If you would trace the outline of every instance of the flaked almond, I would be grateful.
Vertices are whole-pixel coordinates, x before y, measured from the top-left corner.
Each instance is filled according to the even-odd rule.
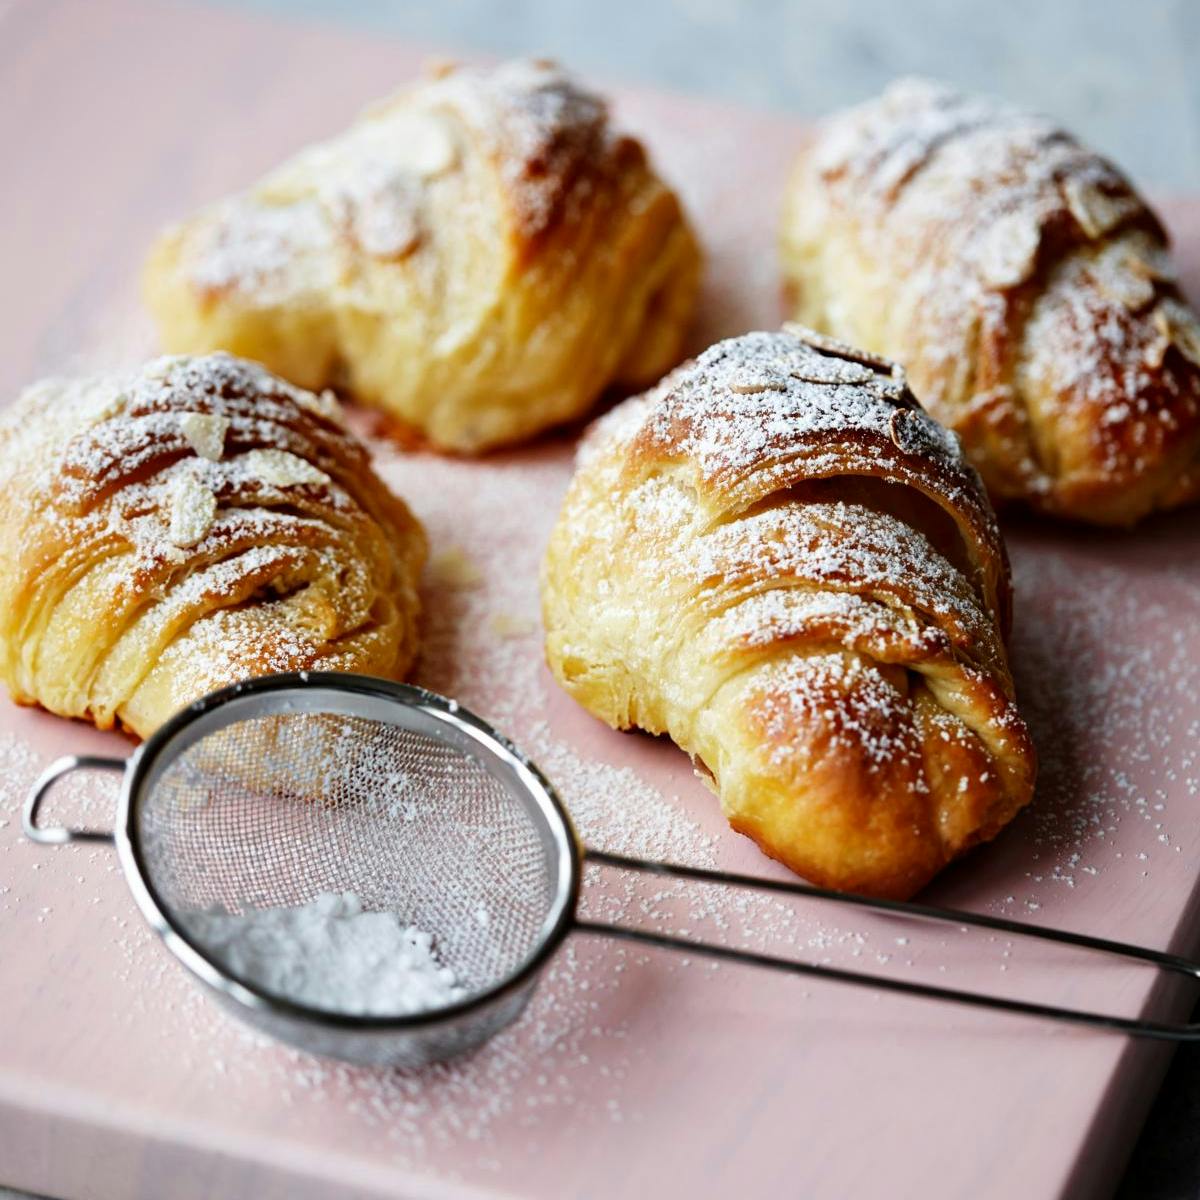
[[[184,471],[174,478],[170,501],[168,539],[177,547],[188,548],[195,545],[203,539],[213,524],[217,509],[216,497],[206,484],[192,471]]]
[[[224,454],[224,441],[229,425],[229,419],[221,415],[187,412],[180,415],[179,423],[182,433],[196,454],[211,461],[219,461]]]
[[[1078,174],[1067,176],[1062,185],[1063,197],[1073,217],[1088,237],[1094,240],[1101,237],[1141,208],[1141,202],[1129,192],[1112,193],[1099,186],[1095,180]]]

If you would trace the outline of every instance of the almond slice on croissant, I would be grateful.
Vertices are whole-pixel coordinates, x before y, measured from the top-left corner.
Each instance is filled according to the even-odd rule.
[[[919,80],[901,80],[874,101],[830,117],[802,150],[786,194],[781,243],[785,284],[796,319],[902,362],[931,414],[958,433],[996,502],[1019,501],[1048,514],[1118,526],[1200,498],[1200,322],[1174,282],[1164,230],[1150,209],[1119,170],[1045,118],[990,99]]]
[[[374,475],[365,448],[342,424],[337,402],[286,384],[255,364],[220,355],[160,359],[133,373],[44,383],[30,389],[0,417],[0,675],[15,699],[108,728],[118,723],[145,737],[181,707],[209,691],[253,676],[305,669],[343,670],[394,676],[404,674],[416,653],[417,581],[425,555],[425,534],[404,504]]]
[[[254,359],[300,386],[334,386],[384,413],[394,431],[452,452],[479,453],[583,416],[609,384],[630,391],[645,386],[677,363],[697,291],[701,255],[675,193],[660,179],[641,144],[615,126],[605,101],[549,62],[517,60],[491,68],[453,67],[371,108],[336,138],[307,148],[253,186],[164,232],[153,248],[145,273],[146,296],[169,350],[193,352],[222,349]]]
[[[957,440],[925,414],[892,365],[798,328],[719,342],[646,395],[629,400],[597,423],[587,438],[546,554],[542,588],[547,660],[557,679],[586,709],[613,726],[668,734],[691,758],[718,795],[730,823],[791,869],[822,885],[886,896],[908,897],[963,851],[994,836],[1032,796],[1036,757],[1015,703],[1004,643],[1011,605],[1006,554],[978,476],[961,456]]]

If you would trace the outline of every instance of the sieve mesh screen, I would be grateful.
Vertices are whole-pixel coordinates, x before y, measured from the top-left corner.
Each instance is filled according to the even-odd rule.
[[[485,758],[436,736],[384,720],[336,712],[282,711],[237,720],[203,736],[165,763],[141,796],[133,821],[147,879],[160,902],[221,969],[220,951],[201,942],[187,914],[219,905],[229,911],[305,904],[324,892],[354,891],[367,911],[387,911],[433,935],[436,952],[473,996],[507,979],[537,948],[555,899],[557,860],[530,799]]]

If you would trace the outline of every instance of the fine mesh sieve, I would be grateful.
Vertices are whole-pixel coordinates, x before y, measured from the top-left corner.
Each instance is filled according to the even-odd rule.
[[[115,840],[127,879],[142,912],[185,966],[236,1012],[265,1031],[314,1053],[374,1064],[418,1065],[470,1050],[521,1013],[548,958],[571,929],[895,991],[1179,1040],[1200,1039],[1200,1026],[1165,1024],[1072,1010],[860,973],[627,927],[579,920],[576,913],[583,857],[602,865],[803,896],[1034,937],[1133,959],[1197,979],[1200,965],[1156,951],[986,916],[830,892],[825,889],[612,855],[580,847],[566,810],[547,779],[505,739],[455,702],[413,687],[353,675],[305,673],[255,680],[211,695],[184,710],[125,760],[73,757],[52,764],[32,790],[25,809],[25,833],[35,841]],[[297,907],[329,892],[354,892],[366,911],[389,912],[429,933],[440,960],[451,965],[465,994],[443,1007],[407,1015],[361,1015],[321,1010],[269,990],[233,970],[196,916],[217,906],[228,912]],[[38,826],[38,808],[56,779],[77,767],[124,772],[116,833]]]

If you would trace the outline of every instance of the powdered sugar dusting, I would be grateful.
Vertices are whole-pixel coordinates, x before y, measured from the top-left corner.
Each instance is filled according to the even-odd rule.
[[[967,580],[914,529],[862,505],[833,502],[766,510],[701,537],[693,554],[681,553],[681,563],[699,586],[778,575],[820,587],[844,588],[885,601],[902,597],[918,611],[949,628],[965,653],[995,658],[998,649],[992,624]],[[830,537],[831,530],[854,529],[854,539]]]
[[[875,665],[837,652],[790,658],[772,666],[762,682],[760,708],[775,760],[783,762],[798,753],[790,735],[797,728],[805,728],[826,716],[827,695],[839,694],[838,725],[829,741],[835,748],[843,743],[861,750],[870,765],[893,765],[904,759],[919,765],[921,752],[920,740],[908,717],[908,701]],[[927,792],[929,786],[918,770],[914,772],[916,788]]]
[[[964,461],[957,437],[927,417],[906,386],[903,372],[889,363],[793,325],[780,333],[755,332],[720,342],[671,375],[646,397],[629,402],[596,424],[581,462],[596,448],[632,439],[634,461],[675,461],[694,486],[710,520],[731,516],[797,483],[859,475],[909,485],[940,503],[962,527],[980,594],[1003,610],[1006,597],[1002,544],[975,470]],[[892,573],[906,572],[917,543],[904,550],[889,543]],[[663,504],[669,495],[654,477],[648,490]],[[808,515],[798,512],[794,519],[808,523]]]
[[[1024,711],[1037,732],[1041,759],[1038,802],[1020,819],[1030,843],[1023,891],[1008,895],[999,907],[1037,913],[1052,904],[1055,893],[1078,891],[1098,876],[1126,868],[1136,882],[1153,877],[1155,866],[1169,873],[1169,859],[1185,852],[1188,802],[1200,797],[1200,715],[1194,709],[1200,690],[1200,574],[1193,563],[1175,563],[1166,543],[1154,558],[1152,596],[1139,587],[1136,547],[1114,539],[1111,564],[1095,560],[1084,567],[1047,549],[1015,558],[1017,585],[1022,591],[1027,618],[1018,626],[1013,652]]]
[[[206,911],[179,913],[179,919],[192,937],[232,973],[290,1001],[329,1012],[389,1016],[419,1013],[451,1005],[467,995],[451,968],[440,960],[429,933],[404,923],[397,913],[365,911],[356,893],[322,894],[307,904],[290,907],[249,908],[233,914],[218,906]]]
[[[535,237],[560,216],[566,203],[585,198],[587,172],[605,169],[613,141],[607,125],[607,106],[599,96],[577,85],[552,62],[541,60],[514,60],[489,71],[466,67],[451,69],[424,90],[420,102],[432,108],[453,110],[463,118],[491,152],[512,195],[519,232],[526,237]]]
[[[1163,475],[1157,487],[1131,502],[1138,511],[1154,506],[1155,494],[1174,495],[1180,440],[1200,443],[1200,323],[1175,286],[1159,222],[1120,173],[1049,120],[989,98],[966,95],[926,81],[907,80],[891,85],[879,99],[828,120],[791,192],[785,249],[803,319],[903,359],[922,400],[941,421],[961,432],[995,495],[1030,498],[1056,510],[1087,513],[1096,503],[1096,476],[1104,474],[1116,493],[1155,471]],[[839,295],[839,283],[856,291],[856,304]]]
[[[51,382],[32,388],[0,418],[0,468],[8,493],[4,521],[22,527],[22,559],[7,581],[9,603],[36,576],[29,625],[40,630],[31,646],[6,645],[3,661],[10,686],[66,715],[89,717],[104,728],[119,718],[145,733],[165,715],[154,710],[172,699],[139,701],[143,681],[166,662],[174,703],[196,696],[259,662],[287,670],[326,664],[386,671],[411,651],[416,565],[423,545],[407,511],[386,494],[372,474],[364,446],[344,428],[335,403],[277,380],[255,364],[218,355],[156,359],[138,370]],[[104,598],[105,638],[78,636],[95,614],[75,607],[81,594]]]
[[[420,87],[373,106],[340,137],[304,150],[247,192],[216,205],[197,222],[181,227],[185,268],[192,283],[203,292],[256,294],[264,301],[296,293],[313,294],[335,282],[341,246],[348,245],[377,260],[404,260],[427,238],[430,189],[472,155],[481,154],[496,167],[506,189],[518,236],[531,239],[548,229],[572,205],[586,203],[591,191],[587,176],[607,169],[613,144],[604,102],[569,79],[555,64],[518,59],[492,69],[448,68]]]
[[[870,433],[914,455],[925,454],[950,474],[958,475],[958,487],[972,487],[973,475],[964,464],[957,439],[921,413],[898,368],[876,369],[822,350],[805,330],[798,334],[756,332],[718,343],[699,356],[694,366],[676,372],[662,388],[663,402],[656,405],[645,436],[656,447],[682,435],[678,451],[698,459],[706,476],[760,469],[776,459],[794,456],[806,441],[836,443]]]
[[[302,254],[310,271],[316,270],[322,255],[332,244],[331,226],[324,212],[314,201],[304,200],[285,205],[254,205],[238,197],[215,207],[210,213],[210,220],[184,243],[190,281],[203,293],[218,293],[235,289],[243,291],[261,290],[267,296],[284,287]],[[313,283],[319,283],[323,276],[318,270]]]
[[[491,1180],[511,1168],[513,1152],[536,1153],[582,1121],[591,1129],[636,1121],[644,1100],[638,1064],[650,1053],[643,1016],[729,974],[687,959],[645,953],[590,939],[571,938],[553,959],[525,1017],[468,1059],[414,1072],[377,1072],[316,1060],[243,1029],[209,1002],[156,947],[124,894],[107,850],[73,846],[52,852],[19,844],[15,809],[45,759],[10,735],[0,738],[0,855],[0,910],[21,927],[65,920],[62,896],[75,893],[122,984],[123,1008],[111,1018],[149,1051],[159,1046],[188,1073],[196,1102],[221,1104],[231,1089],[265,1093],[295,1121],[343,1121],[389,1161],[469,1180]],[[1163,610],[1138,616],[1140,590],[1128,570],[1059,562],[1056,547],[1021,537],[1014,544],[1022,599],[1016,648],[1025,705],[1042,750],[1045,792],[1024,821],[946,884],[962,903],[996,906],[1047,923],[1088,928],[1087,895],[1096,886],[1134,895],[1143,870],[1165,885],[1190,847],[1186,797],[1200,790],[1195,713],[1169,728],[1155,721],[1164,662],[1181,712],[1196,689],[1197,646],[1137,641],[1144,622],[1169,621],[1193,580],[1190,567],[1162,595]],[[586,719],[558,696],[540,662],[536,572],[542,546],[570,469],[566,453],[545,451],[469,464],[422,456],[404,457],[380,446],[379,469],[391,485],[414,500],[436,543],[453,549],[429,580],[423,654],[415,680],[458,697],[515,739],[559,787],[586,842],[617,851],[715,865],[739,847],[705,791],[681,772],[674,787],[649,782],[641,738],[606,734],[602,744],[575,724]],[[620,878],[589,869],[584,903],[594,919],[630,921],[685,936],[705,936],[830,963],[967,983],[1021,981],[1022,951],[1006,939],[984,940],[973,958],[964,935],[896,925],[756,896]],[[783,988],[790,1022],[822,996],[837,1009],[855,994],[754,975],[753,994],[765,999]],[[111,792],[93,777],[79,777],[55,803],[103,828],[110,821]],[[822,613],[869,625],[887,617],[855,597],[808,598]],[[521,615],[534,628],[502,639],[490,632],[492,618]],[[669,747],[653,745],[656,761],[679,758]],[[1125,741],[1130,728],[1153,739],[1141,746]],[[63,723],[60,747],[67,750],[72,726]],[[989,881],[979,895],[970,886],[980,876]],[[1074,785],[1082,762],[1086,786]]]

